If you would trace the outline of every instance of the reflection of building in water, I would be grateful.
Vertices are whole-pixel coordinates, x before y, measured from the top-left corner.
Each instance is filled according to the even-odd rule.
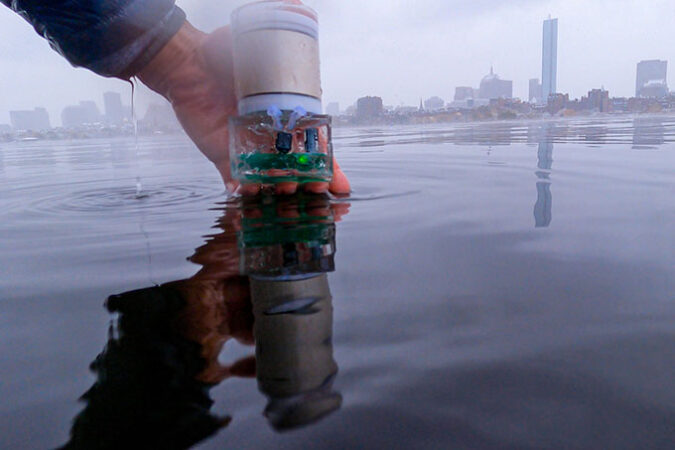
[[[633,149],[642,149],[652,148],[664,144],[665,129],[662,118],[656,117],[644,117],[640,118],[635,118],[633,122]]]
[[[538,228],[543,227],[548,227],[552,220],[552,200],[550,174],[553,161],[552,157],[553,149],[553,142],[543,141],[538,144],[538,169],[536,173],[538,180],[536,184],[537,192],[537,200],[534,207],[535,226]]]
[[[90,366],[98,379],[82,397],[85,407],[73,422],[68,449],[189,448],[228,425],[233,418],[212,414],[211,389],[231,377],[257,377],[260,390],[270,399],[264,414],[275,429],[284,430],[310,424],[337,410],[341,404],[341,395],[332,389],[338,366],[333,358],[332,337],[333,308],[326,272],[334,270],[335,222],[348,205],[331,203],[326,196],[299,194],[281,199],[259,198],[228,205],[219,224],[223,232],[212,236],[190,259],[203,267],[192,278],[109,297],[106,307],[118,317],[110,331],[107,345]],[[255,355],[224,366],[219,359],[224,345],[232,339],[256,345]]]
[[[580,127],[579,134],[580,138],[589,143],[594,144],[603,144],[607,143],[607,138],[609,131],[608,127],[603,124],[594,124],[592,123],[586,126]]]
[[[513,135],[514,131],[515,125],[506,123],[494,123],[481,126],[470,126],[463,128],[457,128],[452,137],[452,142],[457,145],[465,145],[496,146],[510,146],[514,139]]]
[[[538,143],[537,156],[537,169],[535,173],[537,180],[536,184],[537,198],[534,208],[535,227],[540,228],[547,227],[551,224],[552,218],[552,204],[551,181],[550,177],[553,163],[553,139],[550,123],[540,127],[530,127],[528,130],[528,142],[535,135]]]

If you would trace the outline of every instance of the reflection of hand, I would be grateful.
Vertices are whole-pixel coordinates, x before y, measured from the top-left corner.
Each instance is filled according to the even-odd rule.
[[[234,82],[232,52],[232,39],[229,27],[221,28],[208,35],[196,29],[186,22],[179,31],[164,48],[139,75],[140,79],[152,89],[167,98],[172,104],[177,116],[187,133],[206,157],[215,164],[229,190],[234,191],[238,184],[233,180],[230,172],[228,124],[229,118],[237,113],[237,103],[234,92]],[[312,192],[319,193],[329,190],[336,194],[347,194],[350,190],[349,182],[337,163],[334,164],[334,180],[330,183],[307,183],[305,189]],[[277,193],[290,194],[296,191],[298,183],[281,183],[276,186]],[[240,192],[248,195],[257,193],[259,187],[255,185],[241,187]]]
[[[206,364],[198,376],[199,380],[208,384],[216,384],[232,376],[255,377],[255,361],[253,356],[242,359],[230,365],[220,365],[218,357],[227,341],[233,338],[245,344],[252,345],[254,341],[253,336],[253,319],[250,302],[248,283],[245,277],[237,276],[231,279],[217,280],[199,280],[192,279],[171,283],[167,286],[174,288],[180,292],[185,304],[176,320],[175,325],[182,336],[200,345],[200,354]]]
[[[332,221],[337,223],[341,221],[343,216],[348,215],[351,204],[340,202],[338,203],[330,202],[327,198],[319,196],[320,197],[308,200],[304,206],[304,210],[308,216],[319,218],[329,217],[332,216]],[[288,197],[286,201],[280,200],[277,204],[276,215],[281,218],[298,218],[302,216],[297,203],[292,201],[292,197]],[[246,218],[253,218],[260,217],[262,211],[258,208],[249,208],[244,211]]]
[[[251,356],[237,361],[231,365],[220,365],[218,357],[227,341],[233,338],[245,344],[252,345],[254,341],[253,334],[253,317],[251,309],[249,285],[247,277],[239,275],[239,252],[236,233],[240,225],[241,212],[239,208],[227,208],[219,223],[224,232],[208,237],[207,243],[196,250],[190,261],[202,266],[201,270],[190,279],[174,283],[175,288],[179,290],[186,302],[178,322],[182,334],[192,341],[200,344],[202,356],[207,364],[198,377],[202,381],[211,384],[217,384],[230,376],[251,377],[255,376],[255,358]]]

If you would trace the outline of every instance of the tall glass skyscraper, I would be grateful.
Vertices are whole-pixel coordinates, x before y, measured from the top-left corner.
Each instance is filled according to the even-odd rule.
[[[640,61],[637,66],[636,89],[636,97],[645,97],[643,98],[654,97],[660,98],[668,96],[667,75],[667,61],[655,60]]]
[[[557,53],[558,31],[558,19],[551,19],[549,15],[549,19],[545,20],[543,24],[543,40],[542,63],[542,102],[546,103],[550,94],[555,94],[557,91]]]

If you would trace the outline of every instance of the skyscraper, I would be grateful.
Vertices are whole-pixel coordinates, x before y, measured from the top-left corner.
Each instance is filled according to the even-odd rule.
[[[121,94],[114,92],[106,92],[103,94],[105,117],[106,121],[110,124],[116,125],[120,125],[123,123],[125,114],[121,99]]]
[[[557,53],[558,31],[558,19],[551,19],[549,15],[549,19],[545,20],[543,24],[543,38],[542,61],[542,96],[541,103],[547,103],[549,95],[557,93]]]
[[[664,97],[668,95],[667,78],[667,61],[655,60],[640,61],[637,66],[636,87],[636,97]]]

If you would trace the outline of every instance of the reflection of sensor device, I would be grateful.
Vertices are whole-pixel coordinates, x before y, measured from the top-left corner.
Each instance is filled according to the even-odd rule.
[[[244,200],[244,217],[242,221],[242,229],[238,233],[238,245],[240,249],[240,258],[241,272],[253,277],[288,280],[306,278],[334,270],[335,238],[335,228],[334,219],[330,211],[330,201],[328,197],[320,195],[298,194],[292,197],[265,196],[258,200]]]
[[[255,320],[254,329],[256,344],[257,377],[260,390],[268,397],[269,401],[264,414],[277,430],[293,429],[316,421],[339,409],[342,399],[341,395],[333,390],[333,382],[339,368],[333,358],[332,335],[333,308],[326,273],[309,279],[293,281],[278,281],[251,278],[251,295]]]
[[[338,409],[342,400],[341,395],[333,390],[333,384],[338,368],[333,358],[332,337],[332,324],[333,310],[327,275],[334,270],[335,238],[335,227],[328,196],[297,194],[292,197],[263,196],[258,199],[243,199],[244,216],[238,238],[243,272],[249,275],[253,310],[256,345],[257,376],[260,390],[270,399],[264,414],[276,430],[292,429],[317,421]]]
[[[234,11],[232,18],[233,48],[236,92],[239,116],[230,119],[230,158],[233,177],[244,183],[274,183],[284,181],[310,182],[332,180],[333,168],[330,116],[322,115],[318,36],[318,18],[316,12],[307,6],[278,1],[264,1],[246,5]]]

